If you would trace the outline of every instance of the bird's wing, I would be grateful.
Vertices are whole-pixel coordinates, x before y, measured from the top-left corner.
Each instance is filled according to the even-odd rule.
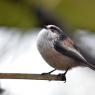
[[[82,63],[94,70],[95,70],[95,66],[94,66],[86,61],[86,60],[79,51],[78,48],[70,38],[66,38],[66,39],[63,40],[65,41],[56,41],[54,42],[54,46],[55,50],[61,53],[62,54],[72,58],[77,61]]]

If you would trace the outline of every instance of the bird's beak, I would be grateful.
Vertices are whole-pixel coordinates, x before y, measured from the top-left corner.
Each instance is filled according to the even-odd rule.
[[[46,29],[48,29],[47,26],[44,25],[43,27]]]

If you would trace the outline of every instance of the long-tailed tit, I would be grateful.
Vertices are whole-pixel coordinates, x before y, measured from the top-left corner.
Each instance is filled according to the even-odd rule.
[[[95,70],[95,66],[94,66],[86,61],[86,60],[82,55],[78,49],[76,45],[62,30],[58,27],[54,25],[48,25],[44,27],[40,32],[37,39],[37,46],[39,51],[42,56],[50,66],[54,67],[55,69],[49,72],[50,73],[56,70],[66,70],[66,72],[62,75],[66,76],[65,75],[67,71],[68,70],[74,67],[79,66],[85,66],[89,67],[94,70]]]

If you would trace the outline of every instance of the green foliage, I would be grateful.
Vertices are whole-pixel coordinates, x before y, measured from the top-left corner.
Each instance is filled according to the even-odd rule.
[[[77,28],[84,28],[89,29],[93,31],[95,31],[95,0],[65,0],[61,1],[61,2],[57,8],[56,7],[57,15],[58,13],[60,17],[61,15],[61,19],[64,18],[74,27]]]
[[[0,25],[2,26],[6,26],[4,25],[11,27],[12,26],[13,27],[28,28],[33,27],[36,23],[35,17],[34,14],[30,15],[31,12],[28,11],[26,6],[23,5],[23,4],[11,2],[11,0],[1,0],[0,3]]]
[[[0,0],[0,26],[17,27],[24,29],[26,29],[36,26],[39,22],[39,21],[36,16],[32,9],[30,9],[30,6],[34,5],[38,5],[42,7],[51,10],[49,9],[53,10],[53,12],[57,14],[57,16],[62,20],[60,21],[64,21],[64,18],[69,24],[70,25],[74,28],[85,28],[90,30],[95,31],[95,0],[59,0],[57,5],[57,3],[58,2],[54,3],[54,0],[53,1],[49,0]]]

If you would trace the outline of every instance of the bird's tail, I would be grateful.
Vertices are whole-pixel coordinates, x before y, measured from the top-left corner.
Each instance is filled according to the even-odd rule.
[[[95,65],[92,64],[86,61],[86,63],[85,63],[87,67],[92,68],[90,69],[95,70]]]

